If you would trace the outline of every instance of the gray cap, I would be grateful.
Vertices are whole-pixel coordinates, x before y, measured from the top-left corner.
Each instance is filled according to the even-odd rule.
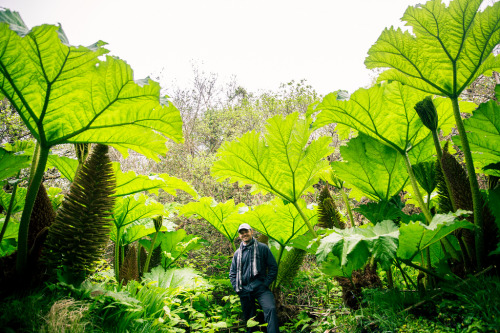
[[[248,230],[252,230],[251,226],[249,224],[245,223],[244,223],[240,225],[238,229],[238,233],[241,230],[245,229]]]

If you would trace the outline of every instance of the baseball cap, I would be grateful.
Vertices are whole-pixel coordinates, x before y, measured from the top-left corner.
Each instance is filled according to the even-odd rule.
[[[252,230],[251,226],[249,224],[245,223],[244,223],[240,225],[238,229],[238,233],[241,230],[245,229],[248,230]]]

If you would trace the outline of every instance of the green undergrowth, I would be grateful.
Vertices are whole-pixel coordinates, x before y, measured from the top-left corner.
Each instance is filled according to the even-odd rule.
[[[126,286],[118,286],[114,280],[112,273],[107,272],[83,283],[79,288],[63,283],[48,284],[29,293],[9,296],[0,302],[0,327],[2,332],[208,332],[239,332],[245,330],[238,297],[233,291],[227,278],[222,277],[204,278],[199,277],[196,284],[170,281],[169,287],[162,282],[157,284],[147,276],[142,283],[132,281]],[[335,281],[323,275],[314,264],[305,270],[301,270],[293,282],[282,287],[281,313],[288,313],[288,319],[280,324],[283,333],[356,332],[500,332],[500,279],[496,277],[474,277],[442,287],[436,292],[423,295],[418,292],[399,289],[365,289],[360,309],[353,311],[344,306],[341,299],[341,288]],[[163,274],[155,273],[160,281]],[[186,268],[189,272],[196,274],[192,268]],[[188,274],[180,271],[177,276]]]
[[[42,288],[25,295],[12,295],[0,303],[0,326],[2,332],[161,332],[214,332],[220,329],[238,325],[241,311],[237,297],[229,292],[230,284],[217,280],[208,281],[199,276],[194,275],[198,273],[190,268],[179,269],[170,275],[155,270],[141,282],[131,281],[125,286],[118,286],[110,273],[99,277],[100,282],[86,280],[79,288],[64,283],[48,284]]]
[[[283,325],[283,332],[305,332],[309,333],[334,332],[500,332],[500,279],[494,276],[474,277],[442,286],[437,291],[422,294],[415,290],[393,289],[365,289],[360,309],[354,311],[344,307],[342,303],[340,286],[324,277],[316,269],[309,271],[301,271],[292,285],[284,288],[288,304],[300,304],[300,310],[293,319]]]

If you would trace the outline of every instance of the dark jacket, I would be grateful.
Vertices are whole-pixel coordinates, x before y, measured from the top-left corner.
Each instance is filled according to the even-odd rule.
[[[252,245],[240,247],[234,254],[229,274],[230,280],[234,290],[236,290],[237,258],[238,253],[243,248],[241,264],[242,266],[242,283],[241,285],[242,289],[239,293],[246,292],[251,292],[256,289],[261,285],[267,287],[276,279],[278,271],[278,267],[275,259],[267,245],[261,243],[254,239]],[[250,257],[253,252],[253,246],[257,245],[258,248],[257,276],[253,277],[250,263]]]

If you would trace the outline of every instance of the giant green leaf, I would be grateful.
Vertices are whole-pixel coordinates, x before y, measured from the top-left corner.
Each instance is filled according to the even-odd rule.
[[[499,58],[492,54],[493,49],[500,41],[500,3],[496,3],[480,11],[482,0],[453,0],[447,6],[439,0],[432,0],[423,5],[409,6],[402,18],[412,30],[404,31],[392,27],[384,30],[377,41],[369,50],[365,63],[368,68],[390,68],[380,75],[379,80],[395,80],[429,93],[456,98],[471,83],[480,75],[490,70],[496,70],[500,69]]]
[[[200,287],[208,284],[198,273],[195,269],[189,267],[187,268],[178,268],[165,270],[161,267],[152,268],[151,272],[148,272],[144,274],[145,285],[153,285],[167,290],[172,293],[177,289],[179,290],[183,288],[187,289]]]
[[[408,181],[408,175],[405,168],[402,155],[395,150],[364,134],[360,133],[358,137],[350,140],[346,146],[341,146],[340,151],[344,162],[338,161],[332,163],[332,167],[338,177],[352,186],[356,189],[350,194],[359,200],[364,196],[377,201],[382,200],[388,200],[401,191]]]
[[[57,169],[63,177],[67,179],[71,182],[73,182],[79,164],[78,160],[74,159],[64,156],[53,155],[49,155],[47,162],[47,167],[49,168],[53,167]]]
[[[227,179],[231,182],[239,182],[239,185],[252,184],[260,191],[273,193],[285,200],[294,203],[305,193],[312,190],[312,185],[318,181],[319,173],[329,167],[325,157],[334,151],[329,146],[331,139],[324,136],[309,143],[312,132],[309,118],[301,119],[298,113],[293,113],[284,118],[280,114],[268,120],[265,134],[253,131],[249,132],[232,142],[225,142],[218,151],[217,156],[219,160],[215,162],[212,168],[212,175],[220,181]]]
[[[182,190],[196,198],[199,196],[190,184],[178,178],[170,176],[167,174],[161,174],[141,175],[131,170],[127,172],[122,172],[119,162],[113,162],[113,168],[115,172],[116,184],[116,191],[114,196],[124,196],[146,191],[158,195],[158,190],[161,189],[170,194],[176,196],[178,190]],[[78,161],[67,157],[54,155],[49,155],[48,162],[48,167],[56,167],[62,175],[72,182],[76,173],[78,165]]]
[[[397,218],[401,218],[405,215],[400,208],[395,205],[392,201],[382,200],[378,202],[372,202],[365,204],[360,205],[353,210],[361,214],[366,218],[372,223],[375,224],[385,220],[396,220]]]
[[[153,223],[148,223],[149,219],[142,219],[133,222],[125,226],[123,233],[121,234],[121,238],[120,245],[125,246],[134,242],[144,237],[156,232]],[[111,233],[110,238],[113,242],[116,242],[116,228],[113,228]],[[148,221],[148,222],[144,223],[144,221]],[[163,229],[166,230],[166,228]]]
[[[314,122],[314,128],[318,128],[331,123],[337,123],[337,126],[346,126],[369,136],[402,153],[413,148],[431,136],[431,132],[424,126],[414,108],[415,104],[423,99],[426,94],[396,82],[394,83],[376,85],[368,89],[359,89],[351,95],[349,100],[338,100],[331,94],[325,96],[321,102],[317,104],[313,112],[321,111]],[[453,120],[453,113],[451,103],[442,102],[437,109],[439,118],[438,127],[449,127]]]
[[[158,240],[160,241],[161,247],[163,253],[162,264],[163,268],[166,269],[173,263],[182,256],[186,255],[190,251],[195,250],[201,248],[204,244],[200,237],[193,235],[187,235],[186,230],[180,229],[175,231],[165,232],[158,235]]]
[[[199,202],[191,202],[180,208],[179,215],[183,215],[187,217],[194,215],[198,218],[203,218],[220,232],[232,243],[238,234],[238,227],[241,222],[234,216],[246,210],[246,206],[242,203],[235,205],[233,199],[229,200],[224,203],[216,203],[212,197],[202,197]]]
[[[316,253],[317,257],[320,262],[327,260],[333,260],[341,266],[336,272],[343,272],[343,275],[350,276],[353,270],[359,269],[365,265],[371,257],[380,264],[383,269],[389,268],[396,254],[398,243],[399,231],[397,226],[391,220],[386,220],[374,225],[365,225],[361,227],[357,227],[345,229],[333,229],[322,239]],[[329,270],[333,270],[331,266]]]
[[[258,206],[257,206],[243,214],[235,215],[235,218],[242,223],[247,223],[257,230],[278,242],[282,246],[287,246],[290,241],[296,237],[303,234],[308,230],[307,226],[297,210],[292,204],[284,204],[281,199],[277,198],[272,201]],[[311,209],[307,209],[305,202],[301,199],[298,203],[311,225],[315,225],[317,221],[317,212]]]
[[[476,167],[481,168],[483,173],[500,177],[500,171],[497,169],[490,169],[486,168],[488,165],[500,162],[500,108],[494,100],[481,104],[477,110],[473,112],[473,116],[463,121],[467,132],[467,136],[474,163]],[[458,136],[454,136],[452,141],[462,149],[462,145]]]
[[[132,70],[126,62],[117,58],[108,56],[103,61],[99,58],[108,52],[100,41],[89,47],[77,47],[69,45],[63,31],[60,27],[49,25],[42,25],[29,30],[24,24],[17,13],[3,10],[0,18],[0,93],[8,98],[42,148],[47,149],[57,144],[95,142],[114,146],[123,152],[132,149],[150,158],[156,159],[166,152],[166,137],[178,141],[182,141],[182,123],[179,112],[173,105],[166,100],[160,98],[160,86],[150,79],[134,82]]]
[[[199,196],[190,184],[178,178],[170,176],[166,174],[161,174],[143,175],[137,174],[132,170],[125,173],[121,171],[119,163],[115,162],[113,165],[117,183],[115,196],[122,196],[136,193],[144,191],[147,191],[151,193],[158,194],[158,190],[161,189],[170,194],[176,196],[178,190],[182,190],[196,198]]]
[[[62,190],[61,188],[53,187],[49,187],[51,188],[47,189],[47,194],[51,202],[54,211],[57,211],[59,207],[64,199],[64,194],[62,194]]]
[[[315,255],[318,247],[319,246],[319,242],[317,242],[315,237],[309,232],[307,232],[291,240],[288,245],[295,248],[303,250],[311,254]],[[318,233],[324,233],[324,228],[323,230],[319,230]]]
[[[115,227],[119,229],[137,220],[158,215],[163,215],[166,213],[163,205],[149,198],[143,194],[135,194],[137,195],[117,198],[113,212],[113,220]]]
[[[18,233],[19,227],[19,223],[15,221],[11,218],[8,225],[7,226],[5,233],[3,236],[2,241],[8,239],[13,239],[17,240]],[[0,229],[1,231],[3,227],[5,222],[5,217],[1,217],[0,220]]]
[[[461,228],[473,229],[474,228],[473,224],[465,220],[457,219],[468,212],[462,210],[458,210],[454,213],[442,214],[435,215],[429,225],[423,223],[418,221],[412,222],[408,224],[402,224],[400,228],[399,246],[397,254],[401,259],[411,260],[420,252],[427,247],[436,242],[437,242],[455,230]]]
[[[437,185],[436,164],[434,161],[426,161],[413,165],[412,168],[416,178],[421,187],[429,194],[433,192]]]
[[[22,155],[10,152],[0,147],[0,181],[13,176],[17,174],[21,170],[30,166],[31,156]]]
[[[13,214],[22,211],[24,206],[27,189],[22,187],[17,187],[17,188],[12,208],[11,214]],[[12,193],[7,193],[2,189],[0,189],[0,204],[4,209],[6,212],[8,208],[12,197]]]

